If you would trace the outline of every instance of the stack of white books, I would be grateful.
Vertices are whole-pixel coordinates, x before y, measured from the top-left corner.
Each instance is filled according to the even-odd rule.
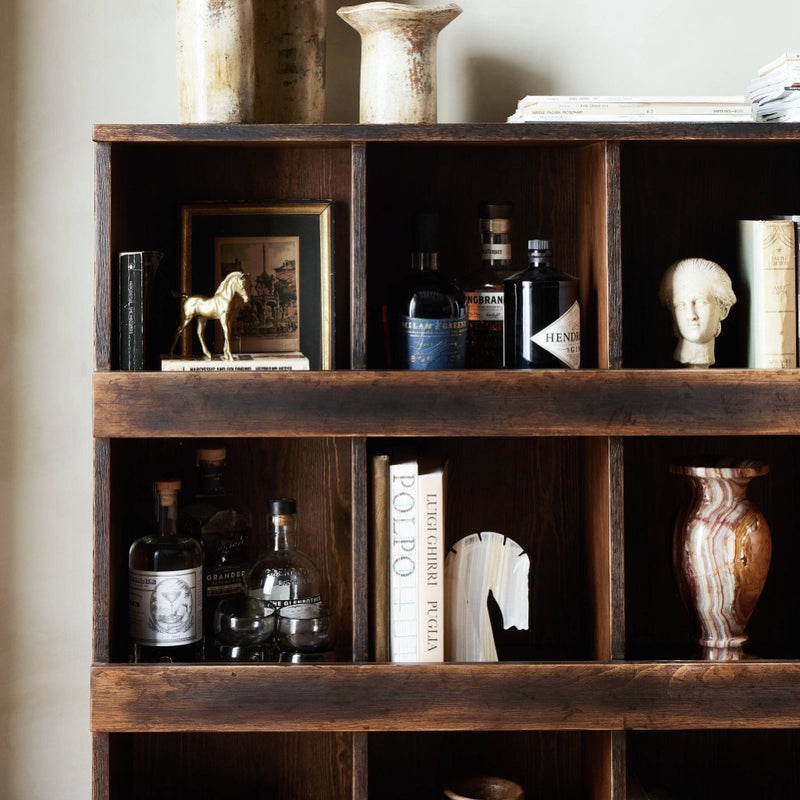
[[[530,95],[521,99],[514,114],[508,118],[508,122],[574,121],[597,122],[749,122],[754,120],[752,105],[742,96],[580,96]]]
[[[793,122],[800,121],[800,52],[787,52],[760,68],[757,77],[751,80],[748,86],[750,100],[755,104],[757,121],[772,121]]]

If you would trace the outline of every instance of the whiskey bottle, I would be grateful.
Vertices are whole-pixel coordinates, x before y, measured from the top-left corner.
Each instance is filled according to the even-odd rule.
[[[415,218],[410,272],[396,288],[391,300],[392,356],[393,366],[401,369],[424,370],[453,369],[465,367],[467,316],[464,294],[455,281],[442,274],[438,268],[438,215],[434,212],[419,212]]]
[[[200,545],[194,538],[177,533],[178,494],[181,486],[180,481],[157,481],[159,531],[136,539],[129,551],[129,635],[131,646],[131,659],[135,662],[183,662],[200,660],[202,656],[202,575],[203,553]]]
[[[242,593],[247,572],[251,564],[252,524],[250,514],[238,505],[226,484],[227,451],[225,447],[208,447],[197,450],[197,490],[192,500],[180,513],[185,532],[202,543],[204,554],[203,581],[203,624],[206,641],[212,636],[214,613],[217,605],[223,598]]]
[[[249,572],[246,585],[248,596],[259,598],[277,608],[284,606],[305,603],[315,603],[321,601],[321,577],[318,569],[311,559],[296,548],[297,525],[297,501],[288,497],[270,501],[267,528],[269,548],[253,565]]]
[[[504,279],[513,274],[511,234],[513,207],[511,203],[483,203],[479,204],[480,266],[471,279],[465,292],[468,314],[468,324],[466,366],[470,368],[501,368],[503,364]]]
[[[517,369],[566,367],[577,369],[580,365],[580,310],[577,295],[578,286],[577,279],[556,269],[552,263],[551,241],[545,239],[536,239],[528,241],[529,267],[504,280],[504,366]]]

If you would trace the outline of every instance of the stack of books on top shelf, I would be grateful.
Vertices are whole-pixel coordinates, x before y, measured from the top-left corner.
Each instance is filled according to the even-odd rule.
[[[800,121],[800,52],[789,52],[782,55],[760,68],[756,77],[749,82],[748,89],[750,100],[755,106],[757,121],[772,121],[791,122]]]
[[[616,122],[748,122],[754,119],[752,105],[742,96],[561,96],[551,95],[537,96],[531,95],[521,99],[514,114],[507,119],[511,123],[551,121]]]

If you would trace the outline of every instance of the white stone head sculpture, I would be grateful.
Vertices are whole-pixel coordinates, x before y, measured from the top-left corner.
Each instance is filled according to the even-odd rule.
[[[715,362],[714,353],[715,340],[721,331],[721,323],[727,316],[736,299],[729,276],[717,263],[701,258],[690,258],[675,262],[664,272],[659,289],[659,301],[671,312],[673,319],[673,329],[678,341],[673,355],[676,361],[687,367],[701,368],[710,366]]]

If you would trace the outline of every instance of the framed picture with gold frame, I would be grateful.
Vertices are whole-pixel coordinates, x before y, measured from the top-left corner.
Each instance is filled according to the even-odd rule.
[[[249,275],[250,294],[248,304],[237,297],[231,332],[231,352],[268,354],[300,352],[308,358],[311,369],[331,369],[333,365],[333,312],[332,203],[328,201],[294,201],[262,204],[195,204],[182,207],[181,293],[211,296],[228,273],[239,270]],[[187,327],[182,336],[182,355],[191,355],[193,331]],[[221,352],[221,330],[217,324],[213,350]]]

